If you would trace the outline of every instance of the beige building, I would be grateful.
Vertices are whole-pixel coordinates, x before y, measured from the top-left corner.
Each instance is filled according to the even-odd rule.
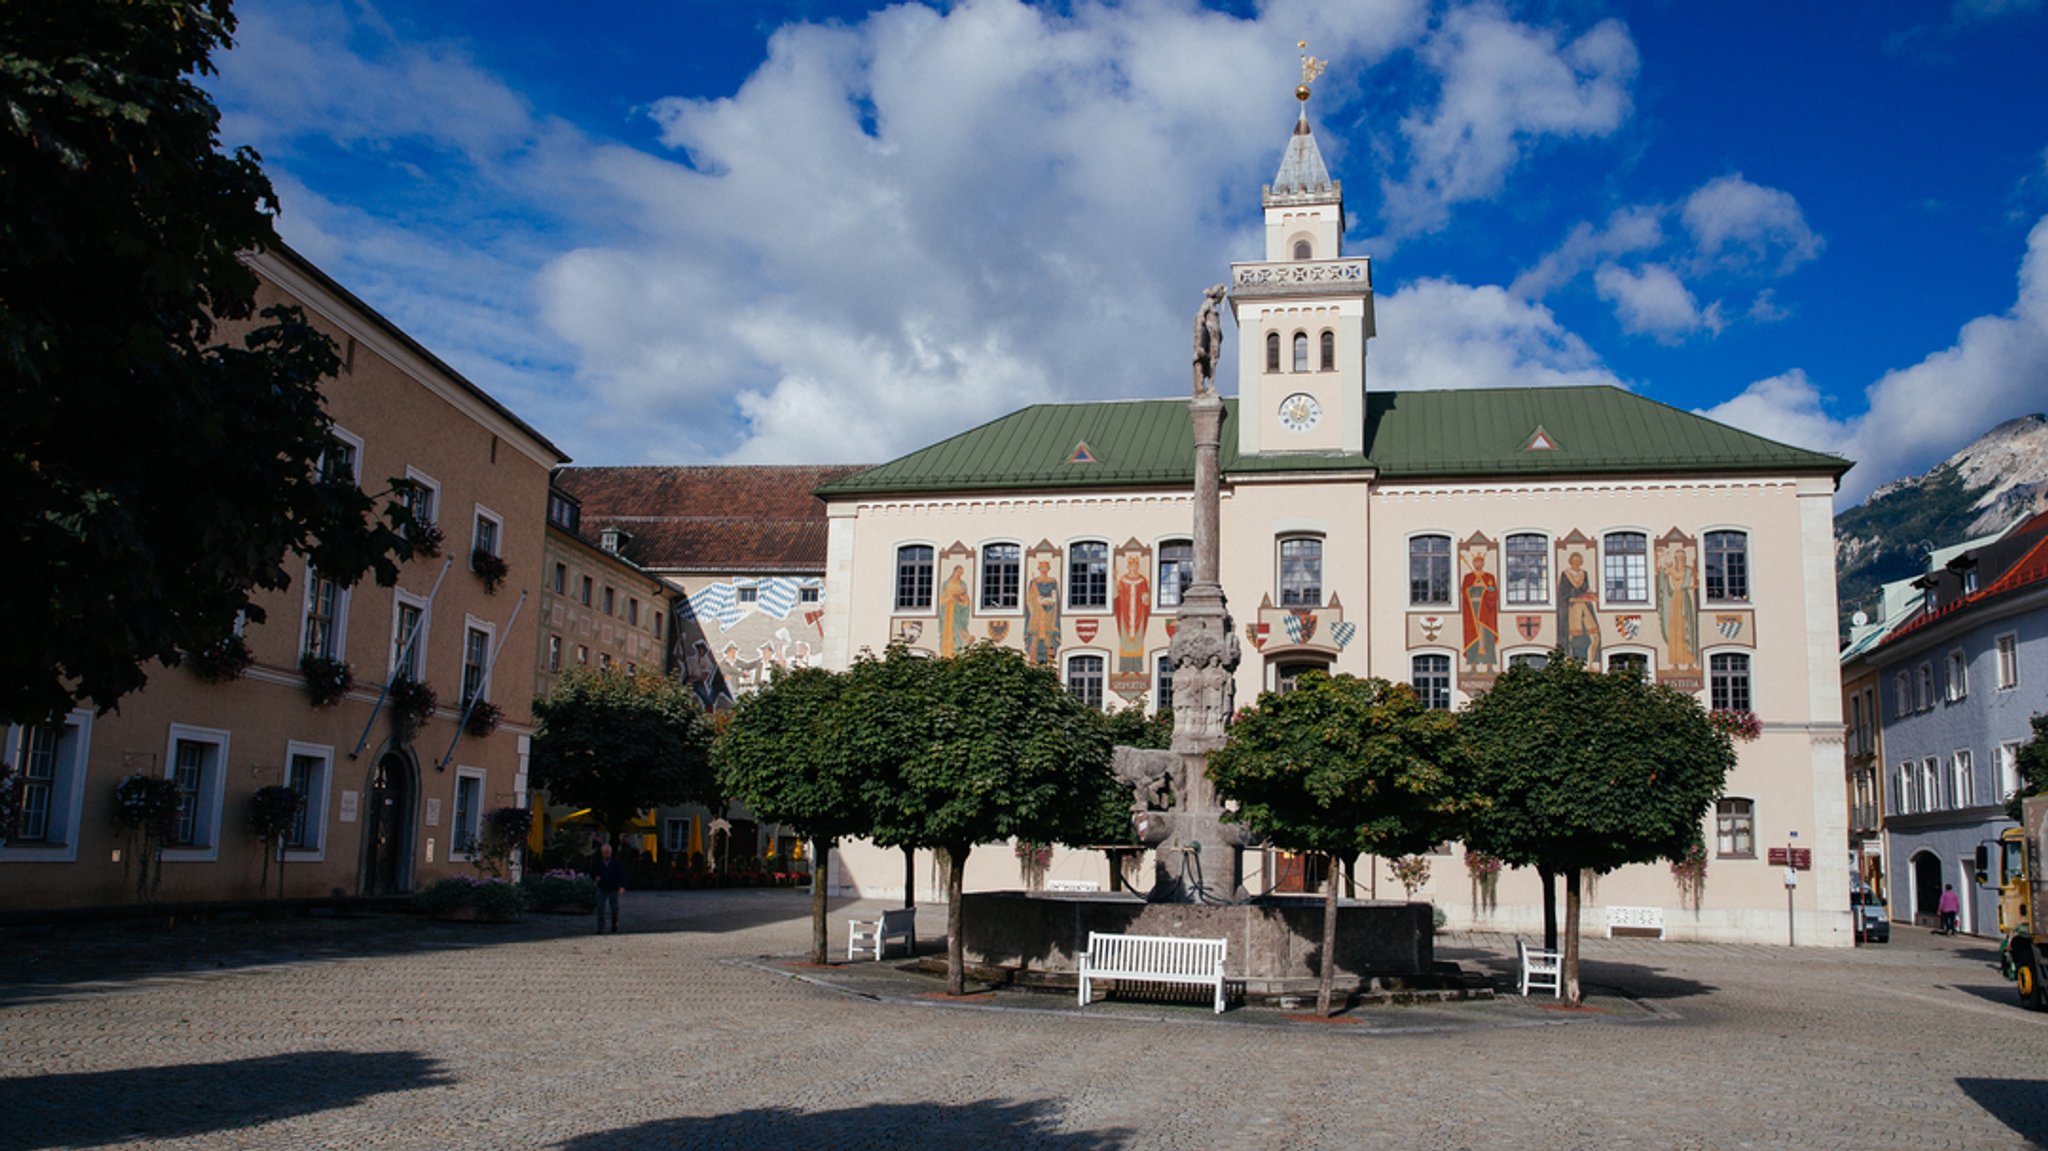
[[[8,729],[2,747],[41,781],[43,815],[0,847],[0,908],[119,904],[133,898],[131,843],[110,817],[114,788],[134,772],[174,779],[184,798],[173,840],[164,852],[160,900],[180,902],[253,898],[263,870],[262,849],[244,823],[250,796],[264,785],[290,785],[306,795],[306,810],[285,848],[287,895],[398,893],[470,868],[470,854],[486,810],[524,803],[547,476],[567,458],[544,437],[297,254],[283,248],[251,259],[262,281],[257,304],[296,303],[339,347],[344,367],[325,395],[348,458],[328,464],[350,470],[367,490],[382,491],[388,476],[413,480],[444,537],[440,556],[406,563],[395,587],[338,587],[293,558],[290,589],[259,597],[268,619],[245,633],[254,664],[230,682],[208,683],[189,669],[159,670],[112,714],[73,711],[61,731]],[[397,737],[382,690],[402,672],[434,689],[439,705],[408,740]],[[301,667],[308,654],[348,665],[355,685],[330,705],[313,706]],[[488,735],[456,734],[471,696],[496,704],[501,720]],[[477,551],[500,559],[507,574],[493,590],[478,573]]]
[[[617,668],[633,673],[664,670],[671,592],[668,585],[625,556],[632,535],[618,526],[601,529],[595,539],[583,535],[580,501],[557,485],[550,484],[540,594],[540,629],[535,694],[545,698],[562,672],[576,667]]]
[[[1666,865],[1631,867],[1592,884],[1588,930],[1600,931],[1602,913],[1662,922],[1674,938],[1786,940],[1786,870],[1769,862],[1774,845],[1810,852],[1817,869],[1796,874],[1795,926],[1800,943],[1849,944],[1841,687],[1837,676],[1831,500],[1846,461],[1777,444],[1613,388],[1513,388],[1380,393],[1369,386],[1367,345],[1376,332],[1369,260],[1342,252],[1342,187],[1330,178],[1304,114],[1265,199],[1265,258],[1234,265],[1229,276],[1237,371],[1222,430],[1221,578],[1244,650],[1235,688],[1240,705],[1312,668],[1410,682],[1434,707],[1460,707],[1506,666],[1559,649],[1599,667],[1633,667],[1718,709],[1756,712],[1762,724],[1701,831],[1711,859],[1696,901]],[[1166,651],[1191,562],[1193,453],[1188,403],[1174,372],[1162,372],[1165,399],[1036,406],[821,488],[830,512],[822,657],[833,668],[894,639],[939,656],[981,640],[1009,646],[1056,668],[1073,691],[1100,707],[1164,707],[1173,691]],[[1488,890],[1453,851],[1436,859],[1419,897],[1434,900],[1455,924],[1530,930],[1541,921],[1534,875],[1505,874]],[[896,854],[855,844],[833,877],[841,891],[900,895],[904,872]],[[1022,870],[1011,847],[984,847],[969,861],[971,887],[1017,886]],[[1273,853],[1246,853],[1240,878],[1251,892],[1299,884],[1301,870]],[[1046,871],[1049,882],[1108,885],[1107,865],[1097,853],[1061,853]],[[1381,860],[1358,880],[1370,895],[1400,894]]]

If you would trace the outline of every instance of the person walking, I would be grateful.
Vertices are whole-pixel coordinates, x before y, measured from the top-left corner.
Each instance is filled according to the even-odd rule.
[[[1956,933],[1960,904],[1959,897],[1951,884],[1945,884],[1937,906],[1942,934],[1952,936]]]
[[[612,933],[618,932],[620,895],[625,891],[625,871],[623,860],[616,858],[612,844],[607,841],[600,846],[600,852],[592,873],[598,889],[597,906],[597,931],[600,935],[606,931],[606,915],[609,908]]]

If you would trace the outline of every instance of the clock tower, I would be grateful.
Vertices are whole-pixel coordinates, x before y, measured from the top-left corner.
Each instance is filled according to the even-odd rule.
[[[1342,256],[1344,217],[1341,184],[1331,179],[1307,118],[1308,85],[1322,69],[1321,62],[1305,57],[1300,112],[1273,183],[1262,190],[1266,243],[1265,260],[1232,264],[1230,302],[1239,333],[1238,435],[1240,455],[1310,454],[1355,455],[1364,453],[1366,343],[1375,333],[1369,260]]]

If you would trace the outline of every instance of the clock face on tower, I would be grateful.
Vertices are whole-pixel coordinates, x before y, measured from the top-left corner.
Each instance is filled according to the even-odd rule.
[[[1320,405],[1313,397],[1303,393],[1294,393],[1280,403],[1278,414],[1282,426],[1290,432],[1300,433],[1308,431],[1316,425],[1321,415]]]

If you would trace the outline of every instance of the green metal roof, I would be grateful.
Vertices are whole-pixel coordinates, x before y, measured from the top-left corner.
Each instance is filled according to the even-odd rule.
[[[1838,476],[1852,465],[1838,457],[1792,448],[1609,386],[1422,391],[1369,394],[1365,456],[1284,452],[1243,458],[1237,453],[1237,400],[1227,399],[1219,463],[1224,475],[1349,471],[1372,472],[1385,479],[1463,476],[1532,476],[1605,472],[1818,472]],[[823,498],[879,493],[1092,487],[1189,486],[1193,480],[1192,428],[1187,399],[1034,405],[887,463],[819,487]],[[1554,446],[1550,451],[1526,449],[1539,429]]]

